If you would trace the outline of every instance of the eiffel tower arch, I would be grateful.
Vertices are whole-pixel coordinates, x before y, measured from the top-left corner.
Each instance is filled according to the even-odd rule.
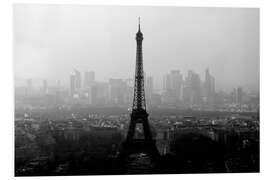
[[[144,86],[143,58],[142,47],[143,35],[140,29],[140,20],[139,18],[138,31],[136,34],[137,49],[136,54],[136,62],[135,77],[134,92],[133,101],[132,112],[130,116],[130,122],[126,138],[124,142],[122,143],[119,156],[120,159],[125,159],[130,155],[136,153],[144,153],[148,155],[152,160],[157,160],[160,156],[157,148],[156,143],[152,136],[148,119],[148,114],[146,110],[146,104]],[[135,139],[136,124],[141,124],[143,131],[144,137],[141,139]]]

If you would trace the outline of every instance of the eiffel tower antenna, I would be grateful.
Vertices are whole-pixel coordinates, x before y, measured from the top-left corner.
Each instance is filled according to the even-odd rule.
[[[140,16],[138,19],[138,28],[140,32]]]

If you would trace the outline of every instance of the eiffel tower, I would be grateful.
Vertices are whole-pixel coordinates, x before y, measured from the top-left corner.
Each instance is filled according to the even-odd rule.
[[[156,143],[152,136],[148,119],[148,114],[146,110],[146,104],[144,86],[144,79],[143,62],[142,43],[143,39],[143,35],[140,28],[140,19],[139,17],[138,31],[136,34],[137,49],[136,54],[136,60],[135,79],[134,92],[132,112],[130,116],[131,118],[128,130],[126,139],[122,144],[122,148],[120,152],[120,157],[123,158],[127,157],[132,154],[137,153],[143,153],[148,155],[152,160],[156,160],[159,156],[158,150],[155,144]],[[136,126],[137,124],[141,124],[143,128],[144,138],[142,139],[137,139],[133,136],[135,136]]]

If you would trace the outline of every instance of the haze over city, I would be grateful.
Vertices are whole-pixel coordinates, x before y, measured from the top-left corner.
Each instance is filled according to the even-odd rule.
[[[148,7],[53,5],[14,5],[14,49],[15,79],[14,104],[15,176],[39,176],[155,174],[220,173],[235,173],[260,172],[259,130],[260,124],[259,61],[259,9]]]
[[[141,16],[141,27],[145,37],[143,47],[145,73],[154,77],[155,88],[161,89],[163,75],[174,69],[180,70],[185,77],[190,69],[200,74],[202,81],[204,77],[205,69],[209,67],[211,74],[216,78],[216,89],[229,89],[240,86],[255,90],[259,89],[259,9],[219,8],[196,8],[162,7],[81,6],[61,5],[14,5],[14,51],[15,85],[25,85],[25,79],[41,80],[47,79],[50,84],[56,84],[57,79],[68,86],[69,82],[69,77],[74,68],[82,72],[89,70],[95,71],[97,81],[106,81],[110,78],[133,78],[135,63],[135,34],[137,30],[137,18]]]

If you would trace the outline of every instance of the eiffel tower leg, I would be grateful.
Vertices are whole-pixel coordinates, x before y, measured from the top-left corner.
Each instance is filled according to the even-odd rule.
[[[127,139],[126,137],[127,141],[128,141],[132,140],[134,136],[135,132],[136,125],[136,121],[135,123],[134,120],[131,119],[131,120],[128,131],[127,135]]]
[[[143,120],[143,127],[145,139],[147,142],[147,140],[151,140],[152,138],[151,132],[150,131],[150,127],[147,119]]]

